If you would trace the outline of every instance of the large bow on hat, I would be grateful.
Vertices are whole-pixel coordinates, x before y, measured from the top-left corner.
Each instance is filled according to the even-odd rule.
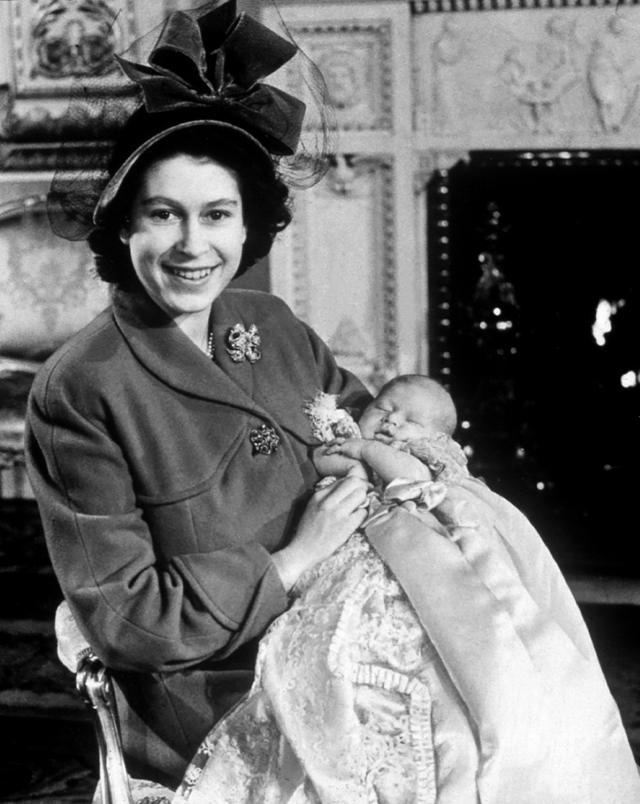
[[[198,14],[176,11],[168,17],[157,42],[148,59],[148,66],[117,57],[125,75],[140,86],[147,112],[166,112],[182,108],[207,107],[212,111],[216,106],[226,121],[246,127],[259,138],[271,153],[279,155],[292,155],[298,143],[306,104],[282,90],[259,82],[289,61],[298,50],[293,44],[244,13],[237,15],[235,0],[231,0],[215,8]]]

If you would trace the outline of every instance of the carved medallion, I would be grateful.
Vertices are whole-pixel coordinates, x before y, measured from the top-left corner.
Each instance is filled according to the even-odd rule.
[[[44,8],[34,23],[32,31],[33,55],[31,75],[49,78],[64,78],[103,75],[113,71],[116,67],[111,55],[120,48],[121,39],[116,12],[103,0],[52,0]]]
[[[358,103],[364,89],[362,63],[353,52],[345,49],[335,48],[324,53],[320,59],[318,65],[325,79],[331,101],[337,109],[344,109],[352,107]]]

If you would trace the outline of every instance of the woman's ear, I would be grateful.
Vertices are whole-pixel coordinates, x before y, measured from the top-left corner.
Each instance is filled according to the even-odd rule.
[[[130,219],[127,215],[123,219],[121,227],[119,231],[119,238],[124,245],[128,245],[130,238]]]

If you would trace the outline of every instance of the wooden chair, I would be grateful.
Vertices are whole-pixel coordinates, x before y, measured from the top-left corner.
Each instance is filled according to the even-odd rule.
[[[76,688],[83,699],[93,712],[93,719],[98,743],[99,759],[99,792],[101,804],[134,804],[134,801],[124,761],[120,731],[114,693],[108,670],[88,646],[79,661],[76,673]]]
[[[99,752],[99,782],[93,804],[136,804],[143,801],[147,804],[170,804],[173,794],[171,790],[152,782],[130,778],[126,769],[114,690],[109,671],[87,643],[80,631],[67,604],[62,602],[56,611],[55,624],[59,658],[68,669],[76,674],[76,689],[92,712]]]

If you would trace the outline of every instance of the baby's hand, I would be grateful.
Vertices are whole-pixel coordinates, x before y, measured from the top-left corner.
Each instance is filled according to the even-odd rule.
[[[366,443],[365,439],[357,438],[352,438],[348,439],[342,438],[338,438],[329,445],[326,451],[327,456],[331,454],[340,455],[356,460],[361,460],[363,449]]]
[[[336,451],[330,452],[334,442],[330,445],[322,445],[314,449],[313,454],[313,462],[319,474],[324,476],[331,475],[342,477],[352,473],[353,468],[360,466],[360,462],[343,455]]]

